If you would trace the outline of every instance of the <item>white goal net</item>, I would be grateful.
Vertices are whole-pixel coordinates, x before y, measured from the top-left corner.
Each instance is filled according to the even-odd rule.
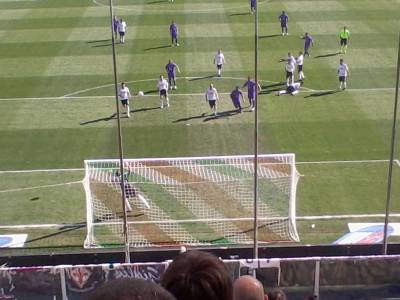
[[[119,159],[101,160],[86,160],[84,185],[86,194],[87,216],[87,235],[84,247],[98,247],[123,243],[123,214],[121,180],[124,180],[127,207],[129,244],[137,247],[183,245],[252,244],[253,238],[254,171],[254,156],[230,156],[146,159],[124,159],[124,174],[120,174]],[[259,243],[266,243],[299,240],[296,228],[296,186],[299,178],[295,165],[295,154],[258,155],[258,231]]]

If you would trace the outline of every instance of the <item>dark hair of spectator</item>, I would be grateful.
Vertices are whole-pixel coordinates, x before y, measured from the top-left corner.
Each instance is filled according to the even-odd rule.
[[[228,271],[222,261],[218,258],[210,253],[199,251],[191,251],[179,254],[169,266],[165,272],[162,278],[161,284],[179,300],[231,300],[233,296],[232,280]]]
[[[268,295],[268,299],[271,300],[286,300],[286,295],[281,289],[277,288],[275,289],[273,289]]]
[[[118,279],[112,280],[106,283],[100,287],[90,294],[88,300],[176,300],[176,298],[162,287],[155,283],[147,280],[141,279],[127,278],[125,279]]]

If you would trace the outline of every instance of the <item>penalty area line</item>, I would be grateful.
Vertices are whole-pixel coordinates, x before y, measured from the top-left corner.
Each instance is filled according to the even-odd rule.
[[[346,215],[331,215],[309,216],[296,216],[296,220],[300,221],[317,220],[323,220],[346,219],[358,219],[367,218],[384,217],[384,214],[348,214]],[[74,227],[78,227],[83,226],[87,223],[85,222],[81,223],[59,224],[40,224],[18,225],[0,225],[0,229],[22,229],[29,228],[33,229],[38,228],[36,229],[47,228],[55,228]],[[390,214],[390,217],[400,217],[400,214]]]
[[[354,163],[378,163],[387,162],[390,160],[339,160],[335,161],[311,161],[297,162],[295,163],[300,165],[303,164],[335,164]]]
[[[390,161],[388,160],[335,160],[337,161],[334,160],[330,161],[302,161],[296,162],[297,165],[308,164],[343,164],[347,163],[351,164],[351,163],[355,164],[360,163],[360,164],[365,163],[381,163]],[[0,171],[0,174],[10,174],[29,173],[52,172],[66,172],[83,171],[86,169],[82,168],[62,168],[56,169],[58,168],[54,169],[42,169],[20,170],[6,170]],[[395,160],[397,165],[400,167],[400,162],[399,160]]]
[[[86,226],[86,222],[82,223],[78,223],[64,224],[39,224],[19,225],[0,225],[0,229],[30,229],[28,228],[35,229],[40,229],[53,228],[60,229],[58,228],[73,227],[81,227]]]
[[[378,218],[385,217],[385,214],[347,214],[345,215],[330,215],[310,216],[298,216],[297,215],[296,220],[325,220],[344,219],[351,219],[372,218]],[[391,217],[400,217],[400,214],[396,213],[388,215]]]
[[[29,187],[21,188],[17,188],[4,190],[0,190],[0,193],[15,192],[30,190],[38,189],[55,187],[59,186],[70,185],[81,183],[83,182],[81,181],[73,181],[75,182],[58,183],[56,184],[44,185]]]
[[[23,170],[10,170],[0,171],[0,174],[12,174],[27,173],[31,173],[50,172],[68,172],[79,171],[83,171],[86,169],[82,168],[68,168],[70,169],[64,168],[61,168],[57,169],[41,169]]]
[[[398,167],[400,167],[400,161],[396,159],[397,160],[394,160]]]

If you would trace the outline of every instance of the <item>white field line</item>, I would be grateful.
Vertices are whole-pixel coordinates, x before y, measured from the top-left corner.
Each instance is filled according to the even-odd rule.
[[[395,87],[391,88],[362,88],[354,89],[350,88],[345,90],[344,92],[348,91],[353,92],[360,92],[377,91],[390,91],[395,90]],[[333,91],[333,89],[327,90],[312,90],[315,92],[326,92]]]
[[[400,161],[398,160],[394,160],[398,167],[400,167]]]
[[[30,173],[53,172],[64,172],[83,171],[86,169],[82,168],[63,168],[57,169],[43,169],[21,170],[5,170],[1,171],[0,169],[0,174],[9,174]],[[390,161],[388,160],[340,160],[334,161],[312,161],[296,162],[296,165],[309,164],[343,164],[347,163],[351,164],[374,163],[381,163]],[[395,160],[396,164],[400,167],[400,162],[399,160]]]
[[[167,10],[153,9],[144,9],[140,11],[144,14],[147,13],[170,13],[183,12],[186,14],[204,13],[212,11],[218,11],[216,12],[223,11],[230,11],[230,10],[247,8],[250,6],[246,4],[242,4],[244,5],[240,5],[228,7],[215,8],[203,9],[180,9],[182,10],[176,9]],[[117,10],[134,11],[138,12],[139,10],[132,7],[130,7],[114,5],[114,9]],[[97,5],[98,6],[108,8],[109,6],[100,2],[97,0],[92,0],[93,4]],[[267,1],[260,1],[259,4],[267,3]],[[172,3],[170,3],[171,7],[175,5]]]
[[[0,193],[16,192],[21,191],[31,190],[38,189],[55,187],[60,186],[77,184],[78,183],[82,183],[82,181],[73,181],[75,182],[58,183],[56,184],[44,185],[29,187],[21,188],[17,188],[4,190],[0,190]]]
[[[354,219],[375,218],[386,216],[383,214],[349,214],[347,215],[333,215],[311,216],[297,216],[295,220],[301,221],[324,220]],[[40,224],[18,225],[0,225],[0,229],[36,229],[51,228],[55,228],[72,227],[86,225],[83,223],[71,223],[69,224]],[[391,214],[388,216],[397,218],[400,217],[400,214]],[[198,219],[193,221],[199,221]],[[143,223],[148,223],[147,221]]]
[[[387,162],[390,160],[339,160],[335,161],[311,161],[297,162],[295,163],[300,165],[303,164],[333,164],[352,163],[378,163]]]
[[[39,224],[19,225],[0,225],[0,229],[30,229],[28,228],[34,229],[38,229],[57,228],[70,227],[74,227],[78,226],[83,225],[82,223],[73,223],[71,224]],[[85,226],[86,224],[86,223],[84,224]]]
[[[237,80],[242,80],[244,81],[248,79],[244,77],[217,77],[215,76],[210,78],[206,78],[197,76],[193,77],[188,76],[184,76],[182,77],[176,77],[177,80],[182,79],[188,80],[195,79],[213,79],[220,80],[224,79]],[[111,86],[114,86],[114,82],[109,84],[103,85],[76,91],[62,96],[59,98],[68,98],[68,97],[99,89]],[[152,78],[148,79],[136,80],[126,81],[126,83],[128,83],[147,82],[152,81],[156,83],[158,80],[158,78]],[[278,82],[266,80],[258,80],[261,82],[265,82],[274,83],[272,84],[278,83]]]
[[[43,169],[25,170],[10,170],[0,171],[0,174],[12,174],[27,173],[31,173],[50,172],[68,172],[79,171],[83,171],[86,169],[82,168],[71,168],[65,169],[67,168],[63,168],[59,169]]]
[[[353,214],[349,214],[347,215],[332,215],[312,216],[298,216],[297,215],[296,220],[323,220],[344,219],[351,219],[370,218],[376,218],[385,217],[385,214],[357,214],[359,215]],[[390,217],[400,217],[400,214],[396,213],[392,214],[390,214]]]
[[[37,101],[44,100],[57,100],[66,101],[79,100],[83,99],[86,100],[90,100],[107,99],[111,98],[115,99],[115,95],[108,95],[104,96],[83,96],[53,97],[31,98],[0,98],[0,101],[32,101],[39,100]],[[175,94],[169,93],[169,96],[203,96],[206,94],[204,93],[185,93]],[[139,98],[146,97],[159,97],[159,95],[155,93],[155,94],[146,95],[142,96],[132,95],[136,98],[141,97]],[[220,92],[219,95],[228,95],[231,93],[227,92]]]
[[[115,95],[93,96],[74,96],[74,95],[85,92],[80,90],[79,93],[77,92],[62,96],[46,97],[32,97],[10,98],[0,98],[0,101],[26,101],[57,100],[63,100],[61,101],[70,100],[93,100],[104,99],[115,98]],[[382,91],[393,90],[393,88],[378,88],[374,89],[348,89],[345,91],[351,92],[374,91]],[[180,97],[183,96],[187,97],[188,96],[203,96],[205,93],[170,93],[170,96],[174,97],[176,96]],[[330,90],[315,90],[303,87],[301,88],[304,89],[299,92],[304,93],[317,92],[332,91]],[[152,94],[141,96],[133,95],[133,97],[158,97],[160,96],[156,93]],[[220,92],[219,95],[229,95],[231,92]]]

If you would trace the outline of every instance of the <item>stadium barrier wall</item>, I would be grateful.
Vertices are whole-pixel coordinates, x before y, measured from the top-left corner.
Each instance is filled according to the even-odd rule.
[[[387,298],[400,297],[400,255],[394,256],[325,257],[297,258],[286,259],[230,260],[223,260],[234,279],[244,274],[252,274],[254,270],[258,279],[262,282],[267,291],[275,287],[280,287],[288,294],[290,299],[304,299],[305,296],[316,295],[323,299],[354,299]],[[106,264],[92,265],[67,265],[34,267],[0,268],[0,299],[36,300],[78,300],[85,299],[91,291],[112,279],[130,277],[147,279],[159,283],[163,273],[168,266],[169,260],[161,263]]]

